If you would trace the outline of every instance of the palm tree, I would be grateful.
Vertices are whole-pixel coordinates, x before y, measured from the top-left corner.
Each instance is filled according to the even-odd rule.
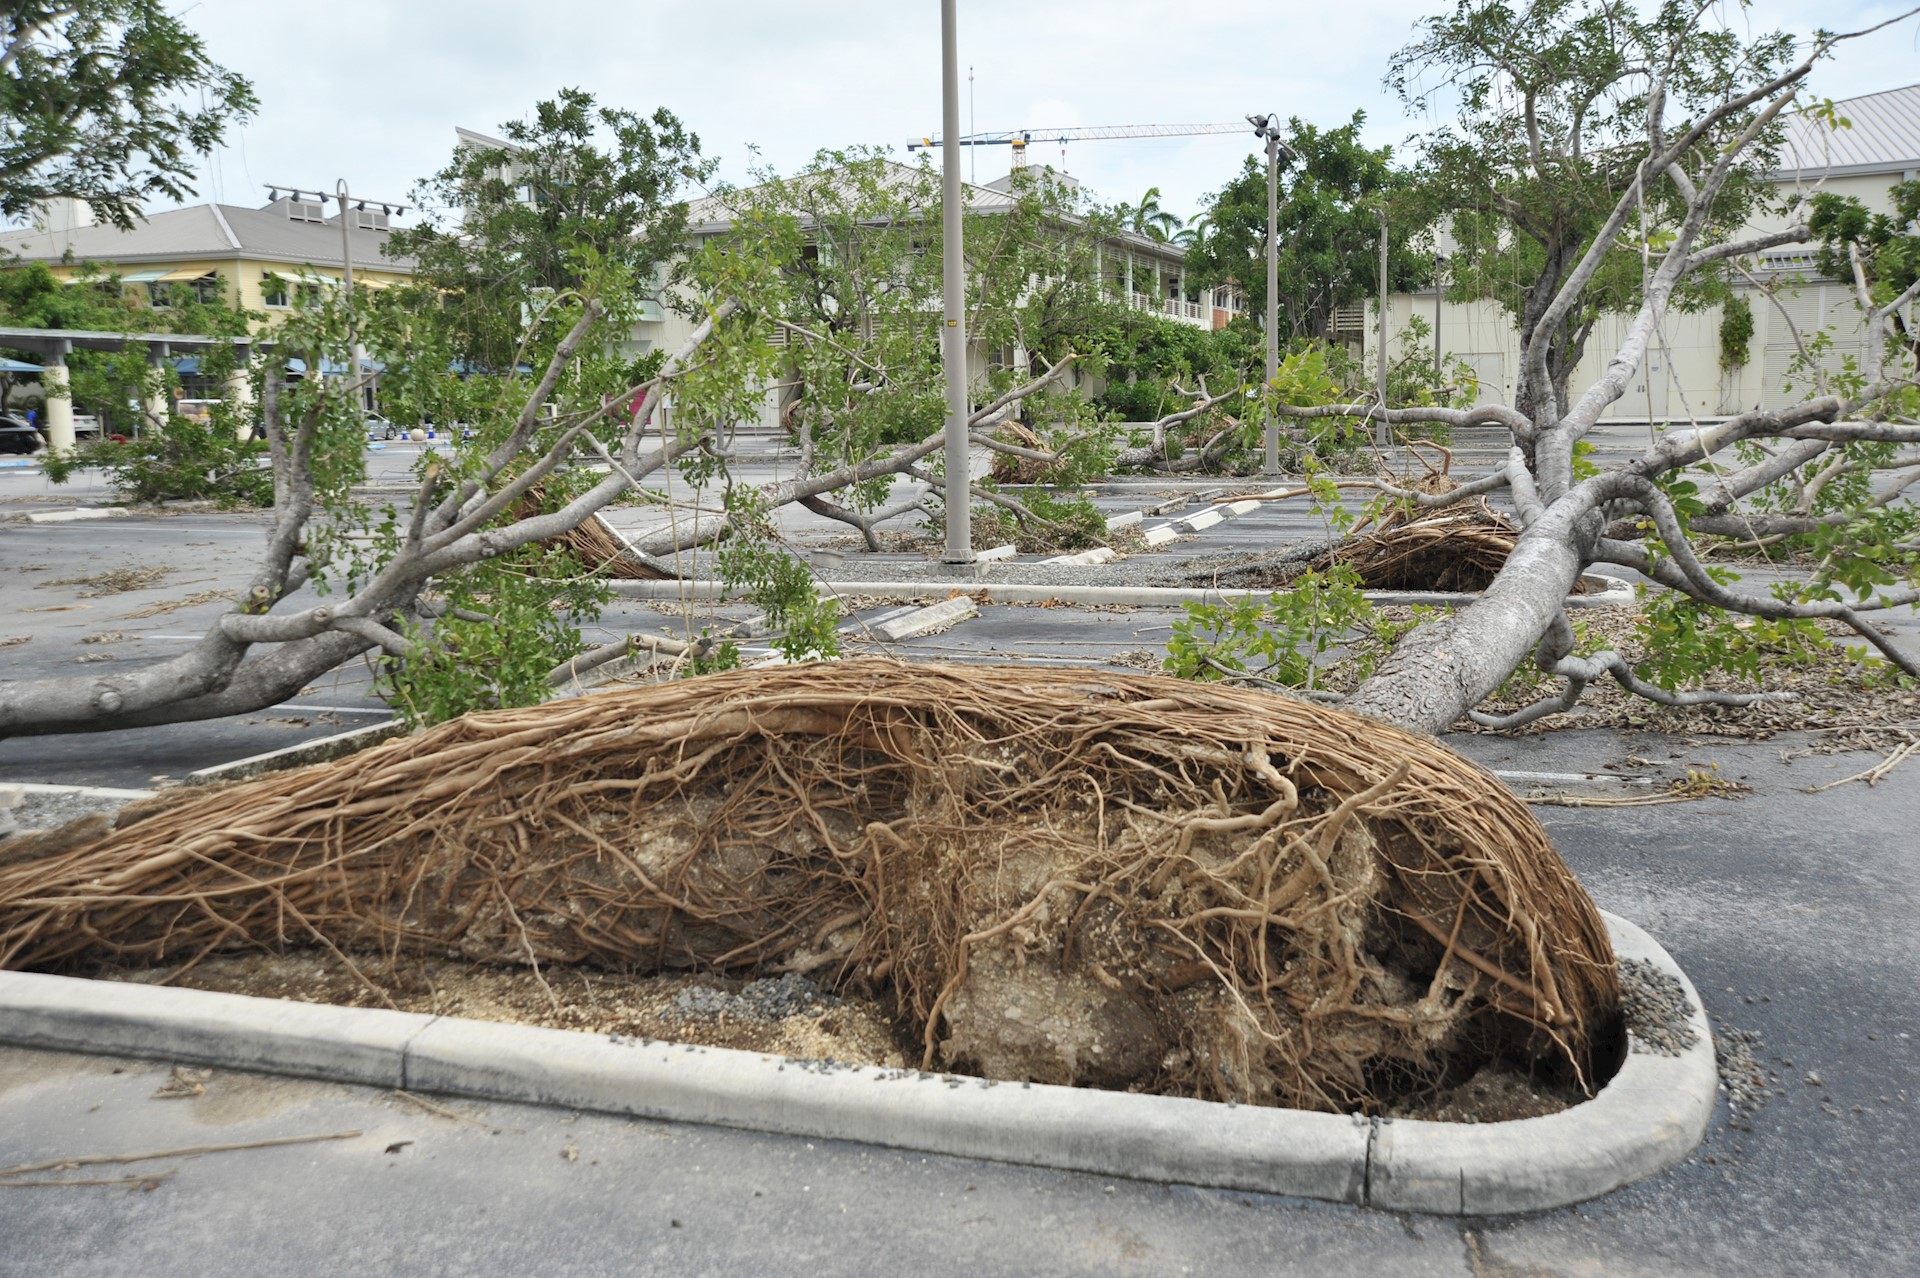
[[[1183,226],[1183,220],[1160,205],[1161,190],[1156,186],[1148,189],[1137,206],[1131,206],[1128,211],[1132,231],[1162,242],[1168,242]]]
[[[1212,219],[1210,214],[1202,214],[1171,236],[1171,243],[1184,249],[1191,249],[1203,243],[1212,228]]]

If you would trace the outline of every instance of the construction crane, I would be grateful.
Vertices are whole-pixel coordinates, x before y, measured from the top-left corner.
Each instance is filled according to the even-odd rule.
[[[1247,132],[1250,126],[1242,122],[1226,123],[1098,126],[1048,129],[1021,129],[1001,132],[968,134],[956,140],[960,146],[984,146],[1007,145],[1012,148],[1012,169],[1025,168],[1027,147],[1034,141],[1056,141],[1063,145],[1071,141],[1176,137]],[[908,139],[908,151],[941,146],[941,139],[935,135]]]

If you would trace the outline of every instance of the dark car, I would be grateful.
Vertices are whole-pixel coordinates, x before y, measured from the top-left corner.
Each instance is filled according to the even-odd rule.
[[[32,454],[43,450],[46,442],[44,436],[23,418],[10,414],[0,414],[0,453]]]

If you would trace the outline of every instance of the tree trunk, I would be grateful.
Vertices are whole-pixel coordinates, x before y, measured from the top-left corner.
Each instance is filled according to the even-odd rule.
[[[1590,503],[1570,497],[1559,502],[1520,536],[1513,551],[1482,597],[1463,610],[1419,627],[1403,640],[1383,666],[1344,703],[1345,708],[1421,732],[1438,735],[1497,688],[1523,661],[1560,613],[1586,562],[1579,548]]]

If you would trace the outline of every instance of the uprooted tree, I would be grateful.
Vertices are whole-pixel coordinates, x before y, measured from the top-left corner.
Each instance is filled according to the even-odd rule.
[[[590,613],[600,583],[546,544],[672,466],[703,482],[723,472],[728,425],[758,412],[768,384],[785,385],[784,418],[803,452],[800,473],[759,489],[724,479],[721,512],[675,523],[639,553],[721,541],[721,569],[765,598],[794,655],[832,651],[832,607],[767,535],[769,511],[800,502],[873,535],[891,478],[916,477],[940,492],[937,363],[929,315],[940,218],[930,174],[871,155],[829,155],[799,175],[703,202],[707,233],[690,253],[679,183],[705,173],[696,142],[665,112],[647,121],[569,93],[510,130],[508,151],[465,150],[429,186],[433,216],[401,242],[422,263],[419,286],[319,306],[279,331],[279,351],[319,361],[359,340],[383,364],[382,394],[399,419],[467,423],[476,438],[447,457],[425,460],[410,509],[355,508],[345,497],[361,466],[354,379],[260,380],[277,498],[267,560],[237,606],[185,655],[125,674],[0,687],[0,730],[19,733],[119,727],[228,714],[275,703],[339,662],[377,648],[396,699],[419,717],[541,699],[554,675],[627,650],[624,644],[587,655],[553,603]],[[1694,606],[1792,622],[1836,618],[1910,676],[1917,664],[1870,624],[1871,613],[1914,600],[1911,512],[1877,476],[1916,441],[1911,350],[1877,338],[1915,291],[1893,288],[1899,253],[1852,251],[1873,357],[1799,406],[1668,438],[1625,466],[1587,475],[1580,440],[1623,389],[1681,290],[1746,255],[1809,235],[1806,225],[1743,240],[1726,237],[1810,68],[1841,40],[1823,35],[1797,63],[1779,36],[1740,45],[1681,6],[1635,20],[1560,0],[1521,12],[1475,4],[1437,21],[1400,64],[1463,83],[1469,134],[1497,153],[1476,171],[1531,207],[1554,209],[1556,184],[1575,186],[1527,309],[1519,409],[1392,409],[1393,425],[1499,423],[1515,438],[1507,465],[1442,494],[1384,487],[1395,500],[1431,510],[1506,488],[1522,525],[1513,551],[1481,602],[1413,629],[1350,701],[1373,715],[1437,732],[1471,709],[1529,657],[1567,687],[1508,723],[1561,709],[1603,675],[1668,702],[1727,698],[1652,687],[1612,652],[1575,652],[1562,601],[1583,568],[1603,560],[1635,567]],[[1006,352],[972,418],[976,444],[1069,471],[1159,450],[1168,424],[1225,413],[1245,396],[1240,386],[1198,388],[1194,402],[1154,423],[1154,439],[1124,448],[1064,385],[1100,362],[1099,217],[1040,176],[970,227],[969,299],[977,331]],[[1810,537],[1822,566],[1791,594],[1738,594],[1700,564],[1691,536]],[[636,358],[623,340],[641,284],[668,285],[698,320],[680,351]],[[1604,282],[1611,308],[1635,299],[1626,337],[1599,381],[1569,399],[1569,365]],[[1378,405],[1306,403],[1270,388],[1281,412],[1308,423],[1377,416]],[[446,696],[436,671],[484,672],[483,695]],[[1024,444],[994,432],[1019,411],[1033,424]],[[576,458],[605,461],[606,474],[568,466]],[[1024,504],[996,493],[989,499],[1028,518]],[[1221,417],[1211,439],[1241,428]]]
[[[1549,0],[1520,9],[1472,0],[1428,28],[1395,66],[1402,84],[1419,74],[1459,85],[1479,176],[1511,220],[1501,250],[1538,268],[1518,304],[1522,341],[1516,407],[1391,409],[1392,425],[1498,423],[1513,435],[1505,465],[1440,494],[1379,485],[1409,507],[1433,510],[1506,489],[1521,526],[1512,552],[1479,601],[1414,629],[1347,702],[1350,708],[1428,731],[1443,731],[1527,661],[1562,681],[1561,691],[1511,715],[1474,717],[1508,727],[1571,707],[1589,684],[1606,677],[1663,704],[1746,703],[1765,693],[1677,692],[1640,679],[1618,652],[1577,652],[1563,602],[1585,568],[1602,562],[1631,567],[1702,612],[1796,624],[1828,618],[1846,624],[1894,670],[1920,678],[1920,661],[1873,625],[1874,615],[1920,601],[1914,509],[1898,497],[1915,480],[1920,408],[1912,349],[1888,338],[1920,286],[1871,275],[1857,246],[1851,256],[1868,353],[1861,366],[1836,376],[1807,361],[1814,394],[1788,410],[1748,412],[1702,430],[1672,431],[1637,457],[1599,471],[1584,458],[1583,438],[1625,390],[1682,292],[1745,257],[1812,237],[1807,223],[1737,239],[1731,231],[1753,205],[1756,169],[1764,171],[1785,112],[1804,105],[1806,76],[1849,35],[1820,34],[1802,55],[1780,34],[1742,44],[1695,5],[1666,4],[1644,18],[1580,0]],[[1701,562],[1694,542],[1706,534],[1756,542],[1784,535],[1806,537],[1817,565],[1802,581],[1761,596],[1737,590]],[[1597,381],[1576,391],[1568,382],[1599,309],[1627,309],[1626,334]],[[1296,419],[1361,414],[1367,405],[1279,406]],[[1461,134],[1446,133],[1436,146],[1459,180]]]
[[[871,534],[894,478],[925,481],[937,495],[907,503],[933,514],[940,498],[940,369],[931,306],[938,293],[938,185],[930,171],[863,154],[829,154],[799,175],[703,199],[699,216],[724,228],[692,245],[683,187],[710,174],[696,141],[664,110],[646,119],[569,91],[504,130],[506,148],[466,147],[423,188],[424,222],[394,235],[391,250],[418,262],[413,284],[376,293],[307,296],[252,371],[266,445],[235,444],[225,417],[209,429],[175,419],[158,440],[204,439],[271,478],[275,516],[265,559],[234,609],[183,655],[110,677],[0,683],[0,733],[110,729],[221,716],[272,705],[342,662],[373,651],[395,705],[416,720],[544,699],[551,684],[628,650],[624,643],[582,654],[577,624],[607,598],[596,568],[553,544],[618,499],[668,500],[659,483],[672,473],[725,494],[718,512],[696,510],[619,554],[660,571],[653,557],[720,542],[719,570],[762,602],[793,656],[833,653],[833,602],[817,599],[805,568],[770,538],[769,512],[796,502]],[[987,370],[972,424],[975,442],[1068,479],[1105,468],[1121,444],[1084,395],[1064,393],[1082,368],[1101,368],[1112,305],[1100,298],[1098,243],[1112,220],[1052,182],[1034,180],[969,222],[969,307],[982,344],[1008,355]],[[350,489],[364,474],[359,399],[376,367],[383,410],[399,424],[456,423],[469,435],[420,465],[418,490],[408,508],[356,503]],[[768,385],[785,386],[784,419],[801,447],[798,473],[759,489],[723,475],[732,424],[758,414]],[[1204,457],[1241,430],[1221,407],[1244,396],[1237,368],[1226,387],[1164,415],[1137,450],[1144,462],[1168,456],[1168,429],[1206,428]],[[674,297],[691,320],[679,350],[639,354],[627,338],[644,296]],[[1052,522],[1025,503],[984,489],[980,496],[1024,523]],[[348,375],[287,379],[295,360]]]
[[[1331,1109],[1391,1107],[1501,1060],[1591,1086],[1620,1046],[1618,978],[1601,920],[1521,803],[1418,732],[1444,729],[1532,653],[1576,695],[1618,658],[1571,652],[1563,599],[1587,562],[1627,562],[1705,606],[1848,622],[1910,674],[1914,665],[1867,625],[1869,611],[1911,598],[1911,535],[1860,481],[1914,436],[1912,368],[1895,352],[1799,407],[1672,438],[1621,468],[1587,475],[1575,445],[1631,374],[1682,277],[1754,248],[1704,234],[1731,167],[1791,104],[1811,62],[1771,67],[1781,50],[1727,58],[1718,80],[1670,94],[1675,66],[1699,64],[1690,23],[1614,27],[1636,52],[1615,83],[1605,145],[1641,148],[1640,173],[1588,235],[1527,344],[1531,410],[1396,409],[1395,423],[1498,421],[1517,441],[1505,467],[1444,493],[1387,488],[1394,500],[1432,509],[1505,487],[1519,514],[1517,541],[1480,603],[1415,627],[1350,703],[1400,727],[1240,689],[1071,670],[983,672],[865,660],[662,683],[538,712],[469,716],[317,771],[180,794],[39,839],[0,862],[0,965],[61,966],[114,956],[189,964],[224,945],[313,943],[390,960],[424,949],[488,960],[817,972],[832,986],[889,999],[924,1064]],[[468,156],[456,174],[472,241],[540,225],[571,227],[518,325],[461,328],[461,306],[503,277],[483,270],[431,306],[323,307],[285,334],[291,352],[365,341],[418,412],[476,425],[476,447],[424,466],[415,504],[355,523],[311,514],[359,465],[337,387],[262,385],[278,494],[271,556],[254,589],[187,660],[75,691],[62,684],[0,693],[13,731],[212,714],[350,653],[378,647],[406,673],[515,596],[515,582],[556,571],[537,546],[675,460],[724,465],[717,429],[751,409],[794,337],[810,344],[795,428],[809,440],[812,493],[778,488],[728,503],[727,542],[750,541],[768,502],[841,491],[932,455],[912,430],[888,442],[887,396],[914,393],[927,357],[909,334],[890,347],[885,323],[808,323],[787,306],[777,236],[763,254],[709,244],[684,278],[713,303],[681,352],[639,368],[614,339],[637,272],[666,262],[659,243],[572,214],[613,190],[571,152],[594,119],[578,98],[542,115],[509,156]],[[1820,490],[1854,494],[1842,520],[1814,504],[1778,528],[1839,530],[1827,563],[1795,597],[1758,600],[1730,593],[1699,566],[1688,531],[1812,464],[1845,467]],[[1673,189],[1628,338],[1599,383],[1564,404],[1545,347],[1658,182]],[[677,173],[699,164],[668,118],[601,120]],[[1010,376],[975,425],[1056,385],[1072,365],[1063,351],[1044,372]],[[1904,300],[1859,252],[1861,297],[1876,332]],[[1763,439],[1776,447],[1691,488],[1681,470]],[[672,183],[624,194],[669,226],[681,213],[653,204]],[[1291,404],[1299,418],[1363,416],[1368,406]],[[609,464],[605,477],[562,467],[581,448]],[[1552,85],[1532,97],[1529,121],[1553,119]],[[669,387],[679,422],[647,436]],[[318,606],[292,595],[309,579],[331,591]],[[487,378],[445,375],[470,354]],[[1576,162],[1540,143],[1538,166]],[[1520,25],[1550,32],[1557,9]],[[470,213],[490,197],[501,221]]]

